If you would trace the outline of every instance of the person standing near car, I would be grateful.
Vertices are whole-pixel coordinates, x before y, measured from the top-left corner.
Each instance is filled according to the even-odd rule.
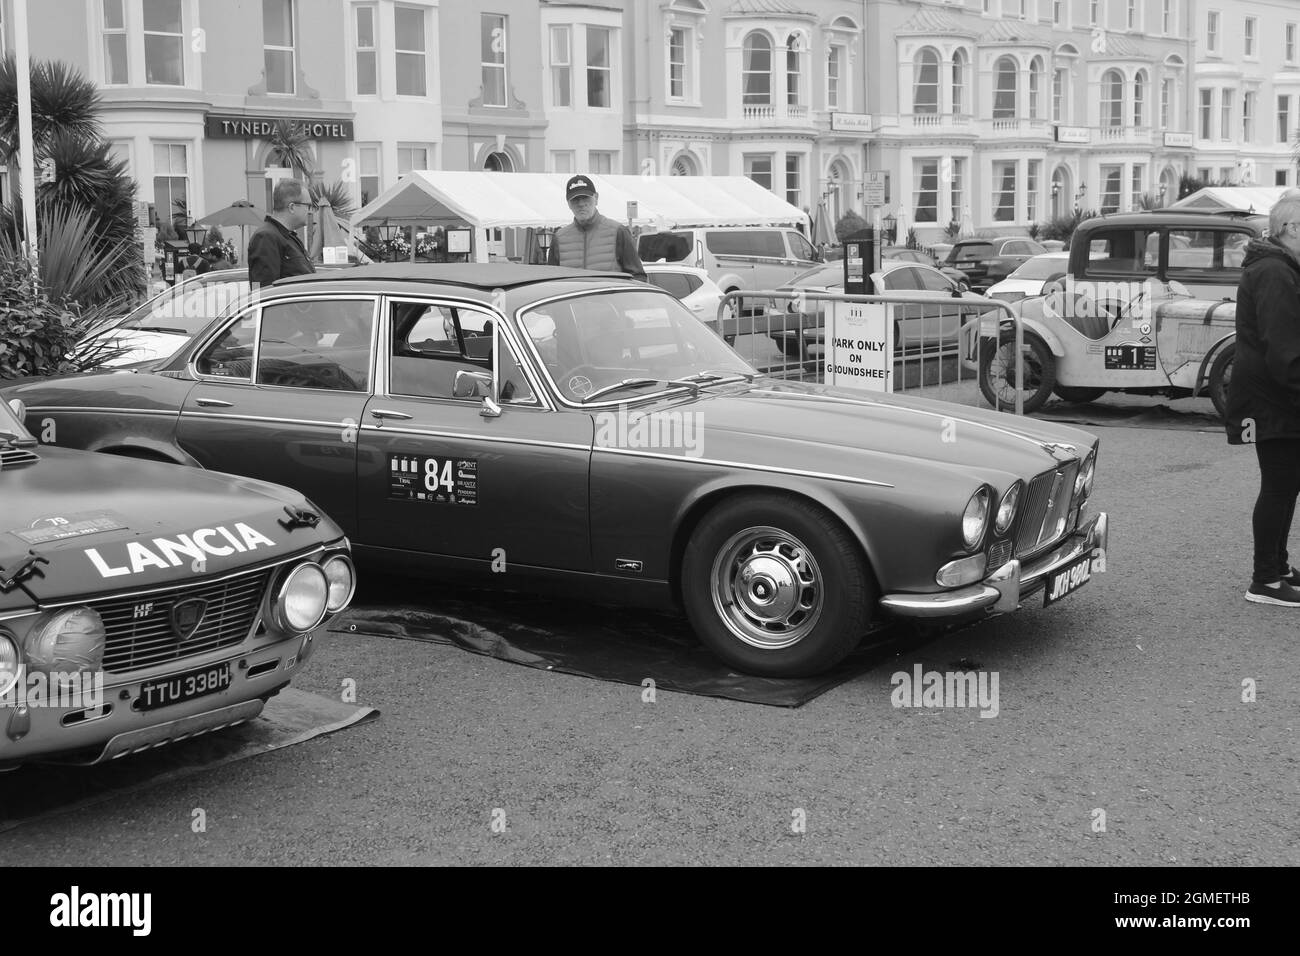
[[[279,181],[272,192],[273,210],[249,240],[248,251],[249,280],[254,288],[271,283],[283,277],[314,273],[315,269],[296,231],[309,223],[312,206],[306,187],[297,180],[287,179]]]
[[[628,228],[601,215],[597,210],[598,193],[589,177],[577,174],[566,182],[566,200],[574,216],[574,222],[558,229],[552,240],[548,257],[548,264],[600,271],[620,271],[645,282],[646,276],[633,236]]]
[[[1268,238],[1252,240],[1246,248],[1237,296],[1235,354],[1228,389],[1225,422],[1229,444],[1254,444],[1260,471],[1260,490],[1253,511],[1254,570],[1246,601],[1277,606],[1300,607],[1300,572],[1290,568],[1287,545],[1300,487],[1300,188],[1286,191],[1270,211]]]

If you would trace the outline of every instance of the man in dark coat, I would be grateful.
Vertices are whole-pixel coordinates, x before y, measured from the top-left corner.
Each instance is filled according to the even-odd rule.
[[[623,272],[644,282],[646,276],[634,238],[626,227],[601,215],[596,208],[598,197],[595,187],[588,176],[578,175],[570,178],[566,185],[566,200],[574,216],[574,222],[559,229],[553,237],[548,258],[548,264],[601,271]]]
[[[1290,569],[1287,545],[1300,487],[1300,188],[1285,192],[1270,211],[1269,238],[1248,243],[1237,295],[1235,356],[1228,388],[1226,426],[1229,444],[1255,444],[1262,484],[1253,512],[1254,568],[1251,584],[1245,596],[1249,602],[1300,608],[1300,572]]]
[[[308,223],[312,207],[306,187],[298,180],[286,179],[278,182],[273,191],[273,210],[249,240],[248,253],[249,280],[254,286],[267,285],[283,277],[314,273],[314,268],[306,251],[296,232]]]

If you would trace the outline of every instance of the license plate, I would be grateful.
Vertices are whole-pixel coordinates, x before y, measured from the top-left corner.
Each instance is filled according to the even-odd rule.
[[[1048,577],[1044,591],[1045,597],[1044,606],[1051,605],[1078,590],[1091,579],[1092,569],[1092,554],[1085,554],[1070,564],[1052,573]]]
[[[144,682],[141,687],[140,710],[151,710],[176,704],[224,690],[232,684],[232,677],[229,662],[187,672],[171,677]]]

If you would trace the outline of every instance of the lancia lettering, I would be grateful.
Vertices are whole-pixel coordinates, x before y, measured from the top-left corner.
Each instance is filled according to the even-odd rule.
[[[261,547],[274,547],[276,543],[247,524],[241,522],[235,524],[233,532],[223,525],[212,529],[205,528],[171,538],[157,537],[149,545],[134,541],[125,543],[126,556],[116,556],[117,564],[113,564],[95,548],[85,548],[85,553],[102,578],[107,578],[140,573],[149,568],[165,570],[193,562],[206,560],[207,555],[223,557],[235,552],[253,551]],[[213,542],[217,536],[224,539],[229,545]]]

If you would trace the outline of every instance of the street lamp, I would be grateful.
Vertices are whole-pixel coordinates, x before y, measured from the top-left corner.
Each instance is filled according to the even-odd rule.
[[[1167,189],[1167,185],[1165,182],[1161,182],[1158,187],[1159,205],[1163,207]]]
[[[888,237],[889,244],[896,244],[897,228],[897,219],[893,214],[885,216],[881,221],[882,227],[882,238]]]
[[[1075,197],[1075,207],[1076,211],[1081,210],[1083,200],[1086,195],[1087,189],[1086,183],[1081,183]]]
[[[207,235],[207,231],[206,227],[201,226],[196,223],[193,223],[186,227],[184,231],[189,244],[202,246],[203,242]]]

